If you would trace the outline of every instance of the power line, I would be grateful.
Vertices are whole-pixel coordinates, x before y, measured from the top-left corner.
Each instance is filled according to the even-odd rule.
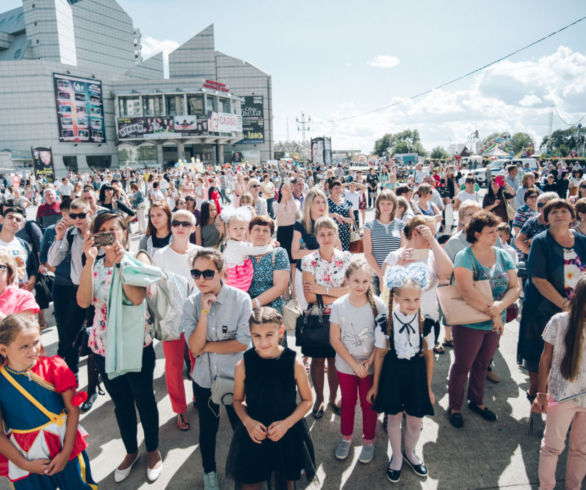
[[[558,117],[561,121],[563,123],[568,126],[575,126],[583,120],[586,116],[586,114],[585,114],[579,119],[576,122],[572,123],[567,122],[561,115],[557,106],[554,106],[555,111]]]
[[[381,111],[404,104],[408,100],[414,100],[430,93],[434,91],[445,87],[480,72],[493,65],[509,58],[552,37],[569,28],[585,20],[586,16],[584,16],[556,30],[545,36],[540,38],[493,61],[456,78],[452,79],[437,86],[409,97],[405,100],[399,101],[365,112],[358,114],[337,119],[327,120],[331,123],[353,119]]]

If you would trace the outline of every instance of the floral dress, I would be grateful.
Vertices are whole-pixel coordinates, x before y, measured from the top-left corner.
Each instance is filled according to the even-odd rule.
[[[329,198],[328,200],[329,214],[338,214],[343,217],[347,218],[351,217],[350,212],[352,205],[348,200],[344,200],[342,204],[336,204],[333,200]],[[342,247],[344,251],[348,251],[350,247],[350,225],[347,223],[338,223],[338,232]]]
[[[93,285],[94,297],[92,301],[92,305],[95,310],[93,322],[88,341],[88,345],[92,352],[103,357],[106,357],[107,333],[107,326],[108,320],[107,313],[110,288],[112,280],[113,268],[104,266],[104,259],[97,261],[94,266],[93,275]],[[145,333],[144,346],[148,345],[152,340],[150,333],[150,327],[145,317]]]
[[[586,271],[586,263],[583,263],[573,248],[563,248],[564,272],[564,294],[567,299],[572,299],[578,280],[583,276]]]
[[[283,248],[280,247],[275,249],[271,252],[263,256],[258,260],[253,256],[250,257],[252,261],[254,272],[253,278],[248,291],[251,298],[255,298],[269,289],[273,287],[273,272],[281,270],[290,271],[290,266],[287,253]],[[270,306],[280,312],[282,311],[283,298],[279,295],[273,302],[265,306]]]

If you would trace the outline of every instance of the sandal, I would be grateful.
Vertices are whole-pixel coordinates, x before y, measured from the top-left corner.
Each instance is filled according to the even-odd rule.
[[[189,431],[190,429],[190,424],[189,422],[185,420],[185,415],[183,414],[177,414],[178,420],[177,418],[176,427],[181,431]]]
[[[453,340],[445,340],[442,345],[444,346],[442,347],[452,348],[454,347]]]
[[[313,418],[317,420],[322,418],[324,414],[324,407],[323,402],[318,405],[318,408],[314,408],[312,411],[312,414]]]
[[[340,407],[335,404],[336,403],[329,402],[328,405],[334,414],[339,415],[340,415],[341,411]]]
[[[444,354],[445,352],[445,350],[443,346],[438,344],[433,349],[434,353],[439,354]]]

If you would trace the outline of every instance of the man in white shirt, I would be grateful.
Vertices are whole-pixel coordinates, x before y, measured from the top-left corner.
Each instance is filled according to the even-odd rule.
[[[481,204],[481,200],[480,196],[478,192],[474,190],[476,182],[476,178],[472,175],[468,175],[465,179],[465,189],[461,191],[455,196],[454,203],[454,210],[458,210],[462,202],[469,200],[477,203]]]
[[[73,191],[73,186],[68,180],[66,177],[64,177],[61,184],[58,189],[58,191],[60,195],[62,200],[68,198],[66,199],[70,199]]]

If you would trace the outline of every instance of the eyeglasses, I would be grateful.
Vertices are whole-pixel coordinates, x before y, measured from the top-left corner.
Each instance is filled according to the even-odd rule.
[[[531,198],[531,199],[534,198],[538,198],[538,197],[537,193],[536,195],[530,195],[529,194],[528,199]]]
[[[543,203],[538,203],[537,206],[539,208],[543,208],[545,205],[545,203],[541,202]]]
[[[252,188],[257,188],[261,186],[259,185],[255,184],[250,187]]]
[[[72,220],[74,220],[78,218],[80,219],[84,219],[87,217],[87,213],[70,213],[69,216]]]
[[[178,227],[180,226],[185,227],[187,228],[192,226],[192,223],[187,221],[177,221],[173,220],[171,223],[172,227]]]
[[[9,269],[7,265],[5,264],[0,264],[0,271],[8,270]]]
[[[198,280],[202,275],[204,280],[209,280],[213,279],[216,273],[216,271],[208,269],[202,271],[198,269],[191,269],[191,276],[196,280]]]

